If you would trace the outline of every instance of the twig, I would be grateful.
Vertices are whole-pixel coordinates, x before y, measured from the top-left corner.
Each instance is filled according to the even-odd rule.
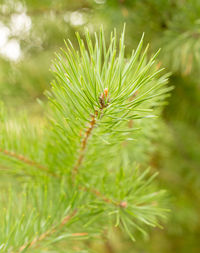
[[[78,170],[81,165],[84,158],[86,148],[88,141],[89,138],[91,134],[93,129],[94,129],[96,122],[96,117],[98,114],[98,113],[96,110],[95,113],[91,116],[91,120],[88,128],[86,129],[84,138],[83,138],[81,143],[80,154],[77,160],[77,161],[74,166],[72,171],[73,175],[77,174]]]
[[[76,215],[77,211],[78,210],[74,210],[71,215],[69,215],[65,216],[59,225],[54,226],[50,229],[42,234],[38,237],[34,238],[32,241],[27,243],[20,247],[19,251],[17,251],[17,253],[21,253],[24,249],[28,249],[35,246],[36,247],[38,242],[42,241],[42,240],[56,232],[56,231],[60,229],[65,225]],[[111,199],[109,199],[103,195],[98,191],[95,189],[93,189],[89,190],[97,196],[103,199],[105,202],[113,204],[116,206],[123,208],[126,208],[127,206],[127,202],[123,201],[119,202],[114,201]],[[86,232],[80,232],[78,233],[72,233],[71,236],[74,237],[85,236],[89,234]],[[78,187],[82,190],[88,190],[88,188],[84,187]]]
[[[44,239],[48,236],[52,235],[54,233],[59,229],[60,229],[65,225],[76,215],[77,211],[78,210],[74,210],[71,215],[65,216],[59,225],[55,226],[54,226],[50,229],[42,234],[38,237],[34,238],[31,242],[27,243],[20,247],[19,251],[16,253],[20,253],[25,249],[26,249],[36,246],[34,247],[38,246],[36,244]],[[72,233],[74,234],[70,234],[74,237],[79,236],[84,236],[89,234],[87,233]]]
[[[101,199],[105,202],[111,204],[112,204],[118,207],[125,208],[127,207],[127,203],[126,201],[122,201],[118,202],[112,199],[110,199],[108,198],[96,189],[94,188],[90,188],[79,186],[79,189],[83,191],[91,192],[92,193],[96,196]]]
[[[10,151],[4,150],[0,148],[0,152],[10,157],[14,158],[23,162],[28,165],[33,166],[39,169],[41,169],[46,172],[51,174],[51,175],[55,177],[59,177],[58,175],[50,171],[49,170],[49,169],[40,164],[39,164],[36,162],[31,160],[24,156],[16,154],[16,153]],[[93,194],[99,198],[101,198],[104,202],[109,203],[111,203],[117,206],[123,207],[122,206],[121,202],[119,203],[111,199],[109,199],[106,197],[104,195],[94,188],[92,189],[86,188],[88,187],[79,186],[79,188],[80,190],[89,192]],[[86,142],[82,142],[85,147],[87,141]],[[89,136],[88,137],[89,139]]]
[[[47,168],[40,164],[34,161],[33,161],[26,157],[22,155],[17,154],[13,152],[0,148],[0,152],[5,155],[16,159],[28,165],[35,167],[44,171],[56,177],[58,177],[58,175],[52,172]]]
[[[95,110],[94,114],[91,115],[91,119],[88,127],[85,132],[85,135],[81,142],[80,154],[77,160],[77,161],[74,166],[72,171],[73,177],[77,174],[78,170],[81,165],[85,155],[86,145],[87,147],[88,140],[91,134],[93,129],[94,129],[96,122],[96,118],[98,115],[98,110]],[[107,107],[109,104],[110,100],[108,96],[108,88],[105,88],[103,92],[99,97],[99,110],[102,114],[103,109]]]

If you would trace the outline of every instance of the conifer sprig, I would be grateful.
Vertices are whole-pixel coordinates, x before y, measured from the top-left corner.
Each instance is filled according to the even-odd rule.
[[[78,154],[81,149],[81,144],[91,126],[91,117],[95,122],[96,126],[92,125],[94,129],[91,139],[91,143],[102,146],[102,142],[109,144],[121,142],[130,138],[135,129],[133,128],[128,128],[127,122],[131,120],[141,119],[145,117],[149,117],[149,110],[162,101],[169,89],[165,87],[168,75],[160,76],[161,70],[157,70],[155,60],[157,53],[147,62],[147,47],[143,53],[141,53],[143,41],[143,36],[135,52],[134,50],[130,59],[125,59],[125,48],[124,41],[125,31],[123,31],[119,44],[119,49],[117,46],[116,32],[111,34],[110,45],[107,50],[103,30],[100,30],[99,37],[95,33],[94,46],[88,32],[86,32],[86,45],[77,33],[80,50],[80,52],[76,51],[70,41],[66,42],[66,51],[62,50],[63,54],[58,54],[53,72],[55,76],[55,80],[52,84],[52,95],[49,96],[53,106],[55,125],[55,133],[58,137],[62,132],[66,135],[63,145],[64,151],[66,155],[69,169],[76,164],[78,159]],[[103,95],[106,89],[107,97]],[[133,100],[132,97],[138,94]]]
[[[1,216],[0,223],[0,251],[5,252],[31,252],[37,247],[50,252],[62,240],[69,242],[71,237],[91,238],[99,235],[109,224],[120,227],[135,241],[135,231],[138,230],[146,236],[145,226],[159,226],[159,221],[165,217],[166,209],[162,207],[163,196],[164,192],[159,190],[153,181],[156,175],[148,176],[149,170],[141,172],[130,155],[130,142],[142,136],[143,140],[149,136],[154,117],[158,114],[169,89],[166,85],[168,75],[162,75],[162,70],[158,70],[155,59],[157,54],[148,60],[147,53],[148,47],[142,52],[143,36],[138,46],[129,58],[125,52],[125,30],[123,30],[119,43],[117,41],[116,31],[112,32],[108,48],[103,30],[98,33],[92,39],[87,31],[84,41],[77,33],[79,52],[75,49],[70,41],[65,43],[66,48],[61,51],[54,62],[53,72],[55,79],[52,83],[52,90],[47,93],[50,101],[49,120],[42,129],[29,123],[23,118],[16,128],[8,127],[7,117],[2,113],[2,119],[0,157],[2,164],[12,169],[13,174],[28,175],[32,178],[26,183],[20,180],[20,186],[23,190],[18,188],[14,196],[6,205],[6,210]],[[20,204],[13,213],[16,198]],[[1,203],[6,202],[3,196]]]

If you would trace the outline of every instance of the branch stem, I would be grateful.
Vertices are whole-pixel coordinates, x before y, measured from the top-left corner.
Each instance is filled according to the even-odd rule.
[[[56,174],[52,172],[47,168],[40,164],[34,161],[33,161],[26,157],[7,150],[4,150],[0,148],[0,153],[4,153],[3,154],[21,161],[22,162],[31,166],[33,166],[46,172],[51,174],[52,176],[57,177],[59,178],[60,177]],[[107,203],[114,204],[115,206],[119,206],[122,207],[121,203],[120,203],[108,198],[105,196],[100,192],[94,188],[90,189],[86,187],[80,186],[79,185],[79,189],[83,191],[87,191],[87,192],[91,193],[102,200]],[[85,150],[87,142],[88,137],[89,139],[89,135],[87,133],[87,139],[85,137],[82,142],[82,149]],[[96,119],[94,118],[91,119],[90,126],[92,121],[93,127],[94,129],[94,123],[95,125]],[[80,159],[84,159],[79,157],[79,160],[78,160],[80,163]],[[89,133],[88,128],[86,132]],[[90,134],[91,132],[93,130],[90,130]]]
[[[16,253],[20,253],[23,252],[24,249],[28,249],[35,246],[36,247],[38,242],[42,241],[43,240],[47,237],[51,235],[57,231],[57,230],[62,228],[65,225],[76,215],[77,211],[78,210],[74,210],[70,215],[65,216],[59,225],[55,226],[54,226],[50,229],[45,232],[38,237],[34,238],[31,242],[27,243],[20,247],[19,251]],[[73,237],[78,236],[84,236],[88,234],[89,233],[73,233],[72,235]]]
[[[7,156],[18,160],[30,166],[32,166],[44,171],[49,174],[54,175],[52,176],[59,177],[54,173],[49,170],[49,169],[42,165],[34,161],[33,161],[26,157],[22,155],[17,154],[11,151],[10,151],[0,148],[0,153],[1,153]]]
[[[96,110],[95,113],[91,116],[91,120],[90,121],[89,126],[86,130],[84,136],[84,137],[81,142],[81,144],[80,153],[76,162],[74,166],[72,172],[74,177],[78,172],[79,168],[81,165],[85,156],[85,151],[87,146],[88,140],[91,135],[93,129],[94,129],[96,122],[96,117],[98,113]]]

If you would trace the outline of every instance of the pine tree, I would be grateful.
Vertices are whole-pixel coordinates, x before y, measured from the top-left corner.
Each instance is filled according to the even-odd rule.
[[[137,156],[143,156],[145,141],[149,140],[158,122],[156,118],[160,113],[166,97],[170,88],[166,86],[168,75],[163,73],[163,69],[159,69],[156,62],[157,52],[149,61],[147,56],[148,46],[143,50],[143,36],[136,50],[128,57],[125,52],[125,29],[118,42],[115,29],[111,34],[109,45],[106,46],[103,28],[92,37],[86,30],[84,40],[76,33],[80,50],[76,51],[70,41],[65,42],[65,47],[56,56],[52,69],[54,80],[51,85],[51,90],[46,93],[50,102],[44,108],[46,115],[45,123],[38,122],[34,125],[26,115],[18,116],[14,122],[1,104],[1,140],[0,155],[1,167],[6,170],[4,177],[4,184],[1,191],[0,236],[0,252],[88,252],[87,239],[99,240],[104,233],[111,227],[118,227],[134,241],[138,231],[147,237],[146,227],[161,227],[160,222],[165,218],[167,210],[164,204],[165,196],[165,191],[160,189],[154,180],[156,174],[139,166]]]

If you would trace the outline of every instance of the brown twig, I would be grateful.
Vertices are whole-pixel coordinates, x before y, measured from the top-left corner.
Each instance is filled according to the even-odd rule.
[[[5,155],[16,159],[26,164],[37,168],[44,171],[49,174],[54,175],[52,176],[58,177],[58,175],[57,175],[49,170],[49,169],[38,163],[34,161],[33,161],[26,157],[22,155],[17,154],[13,152],[0,148],[0,152]]]
[[[27,158],[21,155],[16,154],[16,153],[5,150],[4,150],[0,148],[0,152],[6,155],[19,160],[29,165],[34,166],[37,168],[44,170],[46,172],[50,173],[54,176],[58,177],[59,176],[54,173],[49,171],[49,169],[39,164],[34,161],[30,160]],[[126,207],[126,202],[118,202],[114,200],[110,199],[105,196],[100,192],[97,189],[93,188],[89,188],[81,186],[79,186],[79,189],[83,191],[89,192],[96,196],[97,197],[103,200],[104,202],[112,204],[119,207]],[[84,147],[86,146],[87,141],[85,141],[81,143],[83,143]]]
[[[93,195],[94,195],[99,198],[103,200],[103,201],[107,203],[112,204],[118,207],[125,208],[127,207],[127,202],[125,201],[121,201],[119,202],[112,199],[110,199],[108,198],[96,189],[94,188],[90,188],[79,186],[79,188],[80,190],[93,193]]]
[[[21,253],[26,247],[27,249],[35,246],[36,247],[38,243],[47,237],[51,235],[68,223],[76,214],[77,213],[77,209],[72,212],[72,214],[65,216],[59,225],[54,226],[50,229],[39,236],[40,237],[35,237],[32,241],[22,245],[17,253]],[[114,201],[111,199],[109,199],[95,189],[91,189],[90,192],[94,193],[97,196],[104,200],[105,202],[113,204],[116,206],[123,208],[126,208],[127,206],[127,202],[123,201],[119,202]],[[72,233],[71,236],[73,237],[77,237],[89,235],[88,234],[87,232],[79,232],[77,233]],[[88,188],[84,187],[79,187],[81,190],[88,191]]]
[[[20,247],[19,251],[16,253],[21,253],[26,247],[27,249],[35,246],[35,247],[38,245],[35,245],[44,239],[48,236],[52,235],[54,233],[59,229],[60,229],[65,225],[76,215],[77,211],[78,210],[74,210],[71,215],[65,216],[59,225],[54,226],[50,229],[42,234],[38,237],[34,238],[31,242],[27,243]],[[70,235],[74,237],[79,236],[84,236],[89,234],[87,233],[84,232],[80,233],[73,233]]]
[[[97,190],[93,188],[89,190],[95,195],[103,200],[104,202],[116,205],[117,207],[118,205],[118,203],[117,202],[113,200],[108,198],[102,194],[102,193]]]
[[[42,234],[38,237],[34,238],[30,243],[27,243],[20,247],[19,251],[16,253],[20,253],[26,248],[30,248],[34,246],[36,246],[36,244],[46,238],[46,237],[51,235],[61,228],[66,224],[76,215],[77,211],[78,210],[74,210],[71,215],[65,216],[59,225],[55,226],[54,226],[50,229]],[[113,200],[106,197],[97,190],[95,189],[89,189],[86,187],[81,187],[80,185],[79,189],[82,190],[91,192],[95,195],[103,200],[104,202],[112,204],[118,207],[125,208],[127,207],[127,202],[125,201],[118,202]],[[77,233],[73,233],[70,235],[74,237],[85,236],[89,234],[86,232],[81,232]]]
[[[77,175],[78,170],[81,165],[84,158],[85,152],[89,137],[90,137],[93,129],[94,129],[96,122],[96,118],[98,115],[98,110],[95,110],[94,114],[91,115],[91,119],[89,125],[90,126],[86,129],[84,137],[81,142],[80,154],[77,160],[77,161],[74,166],[72,172],[72,173],[74,177],[76,173]],[[99,110],[102,114],[103,109],[107,107],[109,104],[110,100],[108,96],[108,88],[105,88],[103,92],[99,97],[99,105],[100,105]]]
[[[84,156],[85,152],[89,137],[90,137],[93,129],[94,129],[96,122],[96,117],[98,114],[98,113],[96,110],[95,113],[91,116],[91,120],[90,121],[89,126],[86,130],[85,133],[85,135],[81,142],[80,154],[73,168],[73,175],[77,174],[78,170],[81,165],[84,158]]]
[[[44,166],[37,163],[36,162],[29,159],[21,155],[19,155],[15,153],[10,151],[4,150],[0,148],[0,152],[6,155],[21,161],[29,165],[34,166],[37,168],[44,170],[44,171],[52,174],[52,176],[58,177],[58,175],[52,172],[50,172],[48,168],[44,167]],[[117,206],[121,206],[121,203],[119,203],[111,199],[109,199],[106,197],[104,195],[94,188],[92,189],[86,188],[88,187],[79,186],[79,188],[80,190],[89,192],[93,194],[99,198],[101,198],[104,202],[109,203],[111,203]],[[83,144],[86,145],[86,144],[87,143]]]

